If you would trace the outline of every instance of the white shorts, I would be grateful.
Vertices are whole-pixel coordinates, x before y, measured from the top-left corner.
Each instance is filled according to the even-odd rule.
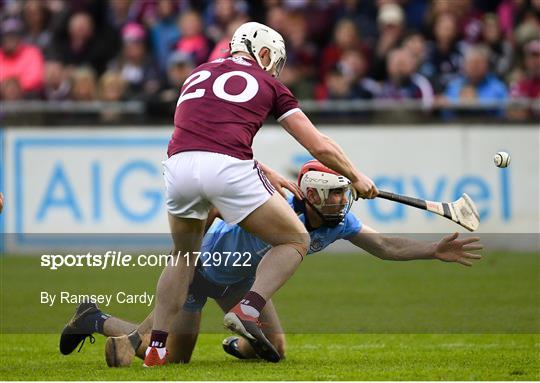
[[[177,153],[163,162],[166,191],[166,203],[168,212],[172,215],[182,218],[206,219],[211,205],[216,207],[225,221],[230,224],[239,223],[257,208],[267,201],[275,191],[255,160],[242,160],[222,154],[210,152],[195,151]]]

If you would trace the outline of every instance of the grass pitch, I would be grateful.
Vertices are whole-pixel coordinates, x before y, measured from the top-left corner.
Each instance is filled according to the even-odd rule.
[[[188,365],[169,365],[164,368],[145,369],[138,358],[130,368],[111,369],[106,366],[103,355],[104,338],[99,338],[94,345],[85,345],[81,352],[66,357],[59,354],[57,350],[58,336],[50,335],[3,335],[0,339],[3,345],[0,375],[3,380],[223,380],[488,380],[539,380],[539,348],[540,338],[536,335],[367,335],[296,334],[288,336],[288,354],[286,360],[277,364],[271,364],[258,361],[244,361],[236,360],[221,351],[220,342],[225,334],[203,334],[199,340],[192,362]]]
[[[203,317],[203,331],[190,364],[145,370],[137,359],[131,368],[108,369],[103,358],[104,338],[97,335],[95,345],[87,342],[80,353],[62,357],[58,350],[58,334],[74,310],[74,305],[62,304],[48,307],[39,303],[40,291],[57,292],[67,290],[77,293],[110,293],[121,290],[131,292],[153,291],[159,269],[110,269],[105,271],[78,269],[50,271],[40,267],[38,257],[1,257],[0,379],[5,380],[379,380],[540,380],[540,259],[538,254],[489,253],[471,269],[435,261],[386,262],[359,254],[310,256],[295,276],[274,299],[287,334],[287,359],[279,364],[236,360],[223,352],[219,343],[227,334],[221,327],[222,315],[213,302],[208,304]],[[135,322],[141,320],[149,310],[146,306],[113,304],[103,310]]]

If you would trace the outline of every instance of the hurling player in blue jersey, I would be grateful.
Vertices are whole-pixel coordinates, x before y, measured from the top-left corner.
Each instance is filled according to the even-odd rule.
[[[300,172],[298,182],[304,197],[303,201],[293,197],[288,198],[289,203],[309,231],[311,239],[309,254],[320,251],[339,239],[348,240],[357,246],[382,259],[393,260],[438,259],[447,262],[457,262],[470,267],[472,259],[481,259],[480,255],[469,252],[483,248],[476,236],[459,241],[457,233],[444,238],[439,242],[431,243],[382,235],[361,222],[349,211],[354,197],[349,180],[329,169],[314,159],[304,164]],[[271,247],[237,225],[229,225],[222,220],[215,221],[205,235],[197,268],[181,313],[176,320],[167,342],[170,362],[189,362],[198,336],[202,310],[208,297],[213,298],[225,312],[238,303],[249,289],[254,281],[258,264]],[[96,332],[113,337],[112,347],[106,347],[106,359],[109,366],[129,366],[135,354],[143,358],[149,339],[148,335],[141,337],[136,330],[137,326],[101,312],[95,304],[87,303],[79,306],[73,319],[65,328],[60,341],[61,353],[70,354],[82,340]],[[283,358],[285,351],[285,337],[274,305],[270,299],[261,313],[260,322],[264,323],[263,332]],[[223,347],[226,352],[240,359],[258,358],[250,344],[253,340],[233,336],[224,340]],[[138,329],[147,328],[149,335],[152,325],[152,313]]]

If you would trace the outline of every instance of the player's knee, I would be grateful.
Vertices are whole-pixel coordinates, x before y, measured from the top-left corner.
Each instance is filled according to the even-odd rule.
[[[305,232],[307,233],[302,233],[297,235],[288,245],[294,248],[300,255],[303,259],[305,257],[308,251],[310,244],[310,237],[309,233]]]

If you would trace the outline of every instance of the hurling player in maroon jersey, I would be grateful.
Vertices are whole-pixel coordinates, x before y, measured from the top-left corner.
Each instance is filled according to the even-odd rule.
[[[373,182],[354,166],[336,142],[320,133],[300,109],[297,100],[285,86],[276,79],[285,63],[286,57],[284,41],[280,34],[265,25],[251,22],[239,26],[231,40],[231,57],[202,64],[187,78],[181,90],[174,118],[175,129],[168,147],[168,159],[163,163],[169,223],[174,245],[172,262],[164,269],[158,281],[150,345],[147,349],[144,366],[156,366],[166,363],[166,339],[173,319],[179,312],[186,298],[189,285],[194,273],[196,253],[200,248],[206,220],[211,206],[216,206],[226,223],[239,225],[272,246],[258,267],[256,279],[250,291],[224,318],[225,326],[247,340],[261,358],[274,362],[280,361],[280,355],[259,328],[258,318],[266,302],[293,274],[307,252],[309,244],[309,233],[286,201],[274,189],[264,173],[264,168],[254,160],[251,147],[254,136],[270,114],[303,146],[317,159],[330,168],[348,178],[358,196],[365,198],[374,198],[378,192]],[[108,347],[114,347],[115,338],[108,338]]]

